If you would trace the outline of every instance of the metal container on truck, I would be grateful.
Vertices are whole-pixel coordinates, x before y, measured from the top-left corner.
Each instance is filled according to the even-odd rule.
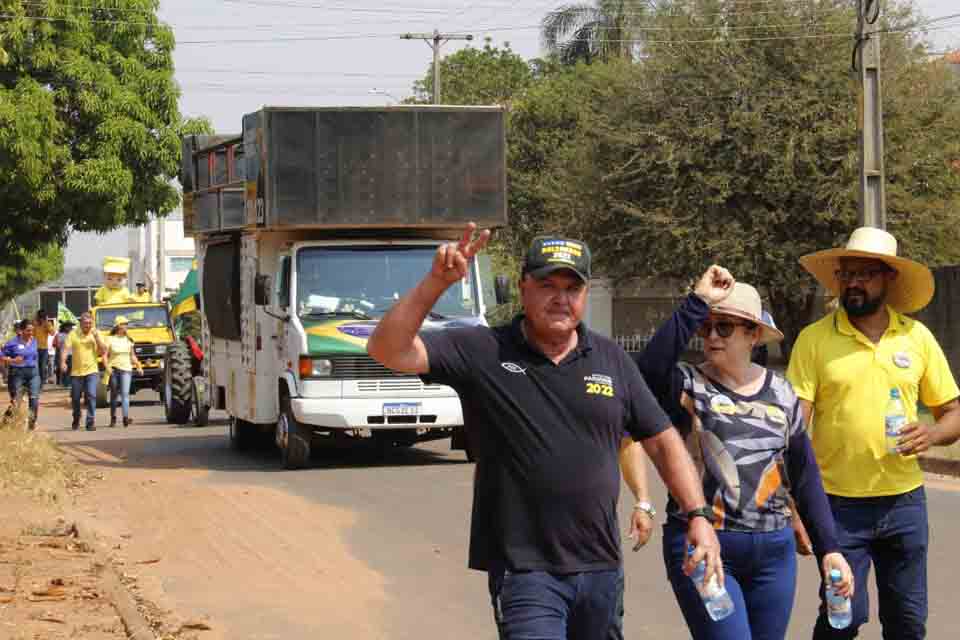
[[[409,446],[428,439],[452,438],[455,448],[467,448],[459,399],[452,389],[385,369],[366,354],[366,341],[384,312],[427,272],[439,244],[457,237],[469,220],[489,229],[506,223],[506,182],[504,112],[496,107],[405,106],[385,108],[264,108],[245,117],[241,135],[212,137],[188,136],[183,141],[184,228],[196,240],[203,326],[203,376],[211,405],[230,413],[230,437],[237,448],[253,447],[267,435],[279,446],[285,468],[304,467],[315,447],[371,442],[384,447]],[[481,256],[471,264],[470,276],[448,290],[431,312],[423,331],[438,331],[485,323],[484,314],[505,296],[503,282],[494,282],[486,256]]]

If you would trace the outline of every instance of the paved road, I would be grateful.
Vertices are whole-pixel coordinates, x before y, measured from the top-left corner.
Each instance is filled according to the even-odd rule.
[[[129,429],[70,432],[65,409],[45,406],[41,424],[88,464],[154,479],[161,470],[203,470],[196,476],[179,475],[184,510],[194,488],[212,489],[223,494],[236,486],[244,487],[243,495],[284,495],[296,500],[305,522],[324,513],[350,514],[342,536],[344,547],[331,552],[353,557],[358,563],[348,574],[376,576],[379,595],[372,605],[363,599],[365,587],[349,600],[361,603],[375,628],[364,636],[402,639],[495,638],[483,575],[465,569],[473,465],[466,463],[462,452],[451,452],[445,440],[394,452],[385,459],[363,450],[319,457],[308,470],[282,473],[275,453],[238,454],[230,450],[222,417],[206,428],[175,428],[162,424],[159,407],[139,395],[134,410],[138,422]],[[310,598],[310,585],[285,585],[281,575],[277,591],[251,595],[251,585],[243,583],[217,587],[235,590],[221,601],[241,604],[230,608],[215,600],[203,601],[211,617],[231,620],[231,638],[307,638],[318,627],[305,618],[325,616],[341,637],[360,637],[345,620],[359,620],[356,612],[339,620],[322,613],[324,603],[297,616],[285,616],[283,599],[270,594],[298,589]],[[952,577],[960,572],[960,561],[954,547],[960,536],[960,511],[957,507],[960,482],[931,479],[929,490],[932,536],[930,567],[931,599],[930,639],[960,638],[954,605]],[[627,554],[627,638],[688,638],[663,572],[659,533],[645,550]],[[806,639],[815,614],[817,581],[814,563],[806,558],[801,564],[798,596],[788,638]],[[304,553],[295,547],[297,520],[288,518],[276,526],[279,541],[270,562],[284,562],[282,553]],[[164,587],[174,601],[196,602],[203,592],[190,580],[162,577]],[[879,625],[873,621],[860,636],[867,640],[880,639]],[[269,521],[272,504],[258,504],[250,511]],[[664,504],[664,492],[659,481],[654,481],[657,505]],[[245,515],[223,526],[242,528]],[[163,507],[176,519],[178,502]],[[322,537],[310,543],[319,554],[323,549]],[[621,514],[630,506],[624,499]]]

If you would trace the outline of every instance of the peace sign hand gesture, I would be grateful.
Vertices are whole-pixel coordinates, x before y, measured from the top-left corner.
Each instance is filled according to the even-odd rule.
[[[459,242],[445,244],[438,248],[433,263],[430,275],[443,282],[446,287],[466,277],[469,270],[469,261],[486,246],[491,234],[490,230],[483,230],[474,241],[473,236],[477,229],[477,225],[471,221],[467,226]]]

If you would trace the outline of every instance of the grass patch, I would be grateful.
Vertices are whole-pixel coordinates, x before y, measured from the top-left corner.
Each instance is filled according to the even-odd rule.
[[[26,398],[22,397],[0,420],[0,492],[30,495],[46,502],[60,502],[65,499],[69,490],[83,483],[83,474],[76,464],[64,457],[53,440],[48,435],[28,430],[29,410]]]

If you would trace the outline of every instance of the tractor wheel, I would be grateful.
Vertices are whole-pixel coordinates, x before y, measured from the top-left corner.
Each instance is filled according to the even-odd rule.
[[[169,423],[183,425],[190,421],[193,405],[193,382],[190,351],[186,345],[178,342],[169,345],[165,356],[164,377],[164,389],[163,396],[166,421]]]

